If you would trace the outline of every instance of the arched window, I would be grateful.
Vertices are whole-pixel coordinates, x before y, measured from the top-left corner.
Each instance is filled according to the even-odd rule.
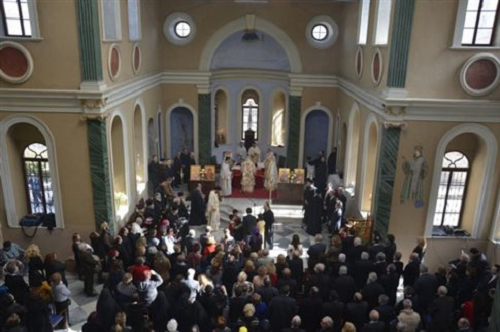
[[[255,139],[258,140],[258,128],[259,106],[259,99],[256,91],[252,90],[246,90],[242,97],[242,139],[246,138],[245,137],[245,131],[249,129],[253,130],[255,133]]]
[[[221,89],[216,91],[214,98],[214,114],[215,136],[215,144],[220,145],[227,144],[228,140],[227,119],[229,115],[228,112],[228,98],[225,91]]]
[[[462,153],[458,151],[453,151],[445,153],[442,163],[442,170],[441,172],[436,209],[433,226],[448,226],[457,227],[460,225],[461,219],[467,187],[469,171],[469,162],[466,156]]]
[[[273,105],[273,109],[271,127],[271,146],[279,146],[283,147],[285,145],[286,123],[286,113],[285,109],[286,105],[285,97],[284,93],[280,92],[274,96]]]
[[[54,196],[52,180],[49,164],[47,148],[44,144],[34,143],[26,147],[23,153],[23,161],[25,176],[25,181],[27,190],[28,208],[30,214],[37,213],[54,213]]]

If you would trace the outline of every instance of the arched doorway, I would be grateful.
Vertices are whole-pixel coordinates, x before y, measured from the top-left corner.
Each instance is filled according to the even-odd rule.
[[[151,160],[153,156],[155,153],[155,139],[154,122],[153,118],[150,118],[148,122],[148,160]]]
[[[177,107],[173,109],[170,115],[170,155],[175,156],[177,152],[185,148],[189,151],[194,151],[194,122],[193,115],[189,109],[184,107]]]
[[[351,112],[349,117],[349,121],[347,139],[347,143],[346,156],[344,165],[345,179],[345,183],[346,187],[354,188],[356,182],[358,159],[359,144],[360,130],[360,114],[358,105],[354,103],[351,109]]]
[[[317,158],[319,151],[322,150],[328,155],[330,123],[330,118],[326,112],[320,109],[316,109],[311,111],[306,115],[304,127],[304,136],[303,163],[304,166],[309,155],[313,159]]]
[[[360,200],[359,204],[360,210],[371,214],[372,202],[374,194],[374,187],[376,176],[378,148],[378,132],[377,123],[374,117],[369,117],[365,127],[365,133],[363,145],[363,149],[362,180],[360,186]]]
[[[120,116],[116,116],[112,119],[111,126],[111,150],[113,178],[113,192],[116,221],[122,220],[128,212],[129,201],[128,196],[126,164],[126,158],[125,153],[126,149],[124,137],[125,136],[124,129],[124,124]]]

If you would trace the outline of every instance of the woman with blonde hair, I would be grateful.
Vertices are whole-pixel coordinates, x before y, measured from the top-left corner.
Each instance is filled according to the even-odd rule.
[[[258,274],[254,276],[253,280],[253,284],[255,288],[256,288],[264,286],[265,279],[268,278],[268,270],[266,266],[260,266],[258,269]]]
[[[233,284],[232,291],[232,297],[235,297],[235,292],[236,288],[241,287],[245,287],[246,289],[247,294],[252,294],[254,290],[253,284],[247,280],[247,274],[243,271],[242,271],[238,274],[237,279],[237,281]]]
[[[115,316],[115,324],[112,330],[112,331],[117,332],[131,332],[133,331],[131,327],[126,325],[127,317],[126,313],[124,312],[118,312]]]
[[[36,287],[40,286],[42,282],[46,281],[44,270],[44,265],[41,256],[39,248],[37,245],[32,244],[25,250],[25,260],[27,261],[29,270],[28,274],[30,287]]]
[[[418,254],[420,260],[422,263],[425,255],[426,245],[426,241],[424,237],[418,237],[416,240],[417,245],[416,246],[413,250],[412,253],[414,253]]]

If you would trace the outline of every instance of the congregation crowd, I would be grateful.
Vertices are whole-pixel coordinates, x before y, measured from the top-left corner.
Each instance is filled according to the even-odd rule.
[[[298,233],[292,236],[288,249],[274,259],[269,255],[273,245],[274,216],[268,201],[263,206],[264,213],[254,216],[252,208],[247,208],[244,216],[234,209],[227,227],[220,238],[216,238],[209,224],[200,235],[190,226],[202,224],[192,214],[202,218],[206,212],[189,209],[182,194],[173,195],[178,173],[158,180],[153,198],[138,202],[136,210],[122,228],[114,230],[104,221],[99,230],[90,234],[87,244],[77,232],[72,239],[72,249],[78,277],[84,281],[84,292],[88,297],[98,296],[96,309],[89,316],[81,331],[152,331],[251,332],[256,331],[295,332],[344,332],[485,331],[488,326],[499,269],[498,265],[490,266],[484,254],[475,248],[462,252],[456,260],[431,272],[425,263],[425,239],[419,239],[405,266],[392,233],[383,238],[376,232],[369,244],[363,243],[354,226],[344,221],[345,197],[342,190],[328,190],[325,199],[309,180],[304,194],[305,208],[304,220],[307,233],[314,236],[314,243],[308,248],[303,247]],[[35,244],[25,249],[6,240],[1,251],[4,284],[1,288],[0,309],[0,330],[7,332],[51,332],[56,326],[70,331],[69,302],[71,295],[65,275],[66,267],[53,252],[43,255]],[[328,242],[321,234],[325,222],[330,235]],[[99,295],[95,290],[95,280],[104,286]],[[203,201],[199,186],[190,196],[197,193]],[[402,279],[403,296],[397,294]]]

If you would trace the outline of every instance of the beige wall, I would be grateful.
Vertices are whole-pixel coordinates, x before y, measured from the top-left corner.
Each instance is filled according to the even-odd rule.
[[[78,36],[76,18],[76,4],[75,0],[56,1],[48,0],[36,0],[40,32],[42,40],[29,41],[31,40],[16,41],[28,49],[34,61],[34,69],[33,74],[29,80],[22,84],[10,84],[0,79],[0,88],[21,88],[54,89],[78,89],[81,80],[79,63]]]
[[[87,143],[87,126],[86,121],[82,121],[79,114],[59,114],[39,113],[33,115],[46,124],[54,137],[57,156],[58,170],[62,201],[62,208],[65,225],[65,229],[56,229],[50,232],[41,228],[34,239],[30,240],[23,235],[21,229],[8,227],[6,219],[1,219],[4,238],[25,246],[32,242],[38,244],[44,253],[56,251],[63,260],[70,255],[70,243],[73,232],[81,232],[85,239],[89,233],[94,230],[92,192],[90,173],[89,153]],[[22,189],[22,197],[16,197],[16,201],[26,203],[26,198]],[[0,112],[0,121],[13,113]],[[17,169],[22,173],[22,168]]]
[[[484,50],[480,48],[471,50],[451,50],[459,1],[439,0],[432,1],[416,1],[413,22],[408,69],[407,83],[406,87],[411,97],[444,98],[477,99],[466,94],[460,85],[459,74],[463,64],[472,56],[481,52],[492,52],[498,55],[498,50]],[[481,99],[500,99],[500,88],[497,87],[491,94]]]
[[[197,32],[195,39],[187,45],[177,46],[170,44],[164,36],[160,36],[163,57],[162,62],[164,69],[176,69],[195,70],[199,68],[200,56],[209,38],[226,24],[230,22],[243,17],[248,14],[252,14],[273,24],[287,33],[295,43],[299,51],[304,72],[318,74],[332,74],[336,73],[340,59],[339,54],[340,46],[338,41],[334,46],[324,50],[316,49],[309,45],[306,39],[306,26],[312,18],[318,15],[330,15],[337,24],[341,21],[343,4],[339,3],[331,3],[323,5],[316,3],[313,7],[306,3],[287,3],[283,1],[273,1],[265,5],[249,5],[233,3],[225,1],[213,2],[208,5],[192,0],[187,0],[180,2],[174,2],[162,1],[162,24],[169,14],[176,11],[187,12],[192,18],[196,24]],[[342,27],[339,34],[343,35]]]

